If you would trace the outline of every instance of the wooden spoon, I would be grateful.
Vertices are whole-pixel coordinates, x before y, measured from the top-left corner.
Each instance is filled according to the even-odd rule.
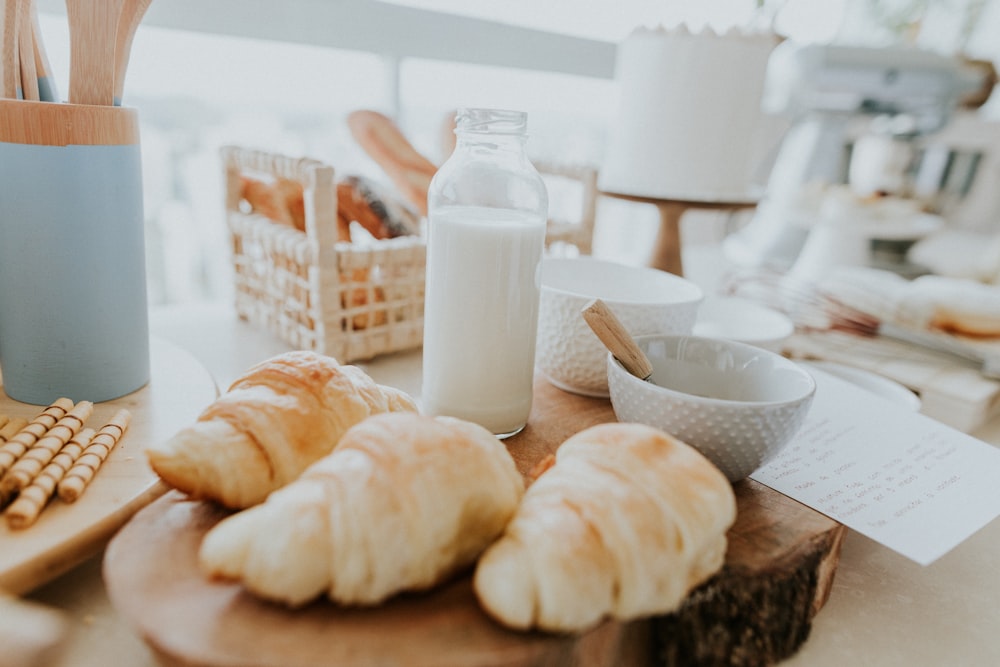
[[[32,26],[32,18],[33,0],[18,0],[20,4],[18,11],[18,60],[19,76],[23,100],[39,101],[39,93],[34,54],[34,36]]]
[[[59,102],[60,100],[55,78],[45,49],[39,22],[36,2],[32,0],[31,5],[31,22],[34,51],[34,60],[39,92],[39,101]]]
[[[20,0],[4,0],[3,9],[0,19],[0,97],[16,99],[17,95],[17,89],[20,76],[17,55],[18,23],[18,13],[20,5]]]
[[[584,318],[590,327],[615,358],[619,360],[629,373],[647,382],[652,374],[652,366],[650,362],[621,322],[602,300],[596,299],[586,305],[581,311]]]
[[[70,37],[70,68],[69,101],[75,104],[112,105],[114,101],[115,61],[115,49],[118,21],[125,0],[66,0]]]
[[[125,0],[118,23],[115,45],[115,73],[114,96],[115,104],[119,106],[122,102],[125,77],[135,32],[152,0]]]

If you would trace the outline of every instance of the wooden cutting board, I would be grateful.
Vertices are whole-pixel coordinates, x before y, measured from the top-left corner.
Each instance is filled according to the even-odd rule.
[[[142,450],[149,444],[169,437],[182,427],[194,421],[201,410],[218,395],[214,380],[194,357],[174,345],[155,339],[151,343],[151,381],[143,388],[119,399],[96,404],[85,425],[99,429],[119,409],[126,408],[133,414],[128,429],[87,489],[75,503],[69,504],[54,500],[44,509],[36,523],[25,529],[11,530],[0,514],[0,589],[19,594],[27,592],[65,572],[102,549],[112,535],[139,509],[165,493],[167,489],[148,466]],[[14,401],[0,391],[0,414],[33,418],[44,408]],[[80,401],[86,397],[69,397]]]
[[[320,665],[362,667],[522,667],[548,665],[592,667],[655,665],[768,665],[793,653],[808,635],[812,618],[828,597],[845,527],[749,479],[736,485],[739,517],[729,533],[729,549],[723,570],[691,594],[679,612],[661,618],[625,623],[609,621],[582,635],[511,632],[488,618],[478,607],[468,573],[428,593],[401,595],[374,609],[341,608],[322,599],[296,612],[256,599],[237,584],[208,581],[198,572],[196,553],[203,535],[228,513],[212,504],[191,501],[173,491],[138,513],[111,541],[104,560],[104,576],[112,604],[132,623],[165,665],[219,667],[224,665],[300,667]],[[524,432],[506,441],[523,474],[571,435],[591,425],[615,420],[609,401],[567,394],[538,379],[532,416]]]

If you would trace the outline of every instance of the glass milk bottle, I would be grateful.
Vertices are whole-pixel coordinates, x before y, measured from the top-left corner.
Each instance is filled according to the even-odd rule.
[[[461,109],[457,116],[455,152],[434,176],[429,188],[422,394],[423,412],[433,415],[448,415],[477,423],[504,439],[524,428],[531,408],[536,333],[540,290],[540,264],[543,252],[548,210],[547,188],[528,159],[525,150],[527,117],[524,112],[486,109]]]

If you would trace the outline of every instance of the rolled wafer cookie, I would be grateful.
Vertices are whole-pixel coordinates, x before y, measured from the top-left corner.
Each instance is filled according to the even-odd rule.
[[[84,423],[92,414],[94,406],[92,402],[80,401],[27,450],[10,468],[0,480],[0,496],[11,496],[28,486],[31,482],[73,436],[82,428]]]
[[[27,419],[19,417],[12,417],[0,429],[0,446],[5,445],[9,439],[21,431],[29,423]],[[0,492],[0,509],[4,506],[9,499]],[[2,459],[6,460],[13,455],[9,453],[3,455]],[[0,471],[0,478],[4,474]]]
[[[74,406],[74,402],[68,398],[59,398],[7,440],[0,448],[0,476],[4,475],[11,466],[41,437]]]
[[[74,435],[32,481],[27,487],[20,492],[17,498],[7,509],[5,513],[9,527],[13,529],[24,529],[35,523],[45,506],[55,494],[57,485],[90,443],[96,432],[93,428],[85,427]]]
[[[99,430],[84,451],[57,485],[57,492],[60,499],[70,503],[75,502],[90,483],[112,450],[120,440],[127,428],[131,418],[131,413],[126,409],[121,409],[114,415],[110,421]]]
[[[21,417],[8,417],[6,422],[0,428],[0,447],[4,444],[13,436],[25,427],[30,422],[26,419]]]

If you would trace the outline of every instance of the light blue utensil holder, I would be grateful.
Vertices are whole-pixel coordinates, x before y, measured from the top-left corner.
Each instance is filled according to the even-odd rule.
[[[43,406],[60,397],[98,402],[122,397],[148,384],[150,373],[142,188],[138,118],[134,109],[10,101],[0,101],[0,152],[0,369],[5,393],[15,400]]]

